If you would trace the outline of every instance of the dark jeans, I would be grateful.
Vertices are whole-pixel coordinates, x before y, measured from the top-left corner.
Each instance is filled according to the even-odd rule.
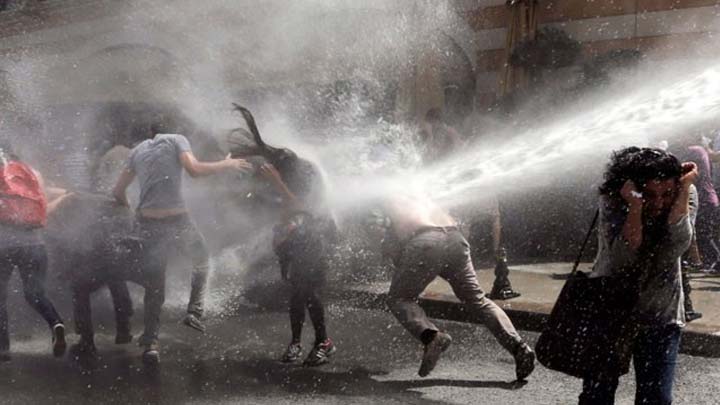
[[[321,343],[327,339],[325,320],[323,297],[326,281],[326,274],[329,266],[326,254],[326,243],[321,226],[310,217],[306,216],[293,223],[295,229],[287,235],[284,241],[276,246],[276,252],[280,260],[283,276],[287,278],[290,286],[290,301],[289,309],[293,342],[299,344],[305,319],[305,309],[309,313],[315,332],[315,344]],[[276,228],[276,238],[283,232],[284,224]]]
[[[160,325],[160,317],[165,298],[165,273],[168,260],[172,255],[178,253],[187,254],[191,260],[193,268],[192,272],[191,291],[187,312],[202,317],[204,310],[204,300],[207,288],[207,282],[209,266],[209,254],[204,239],[187,215],[180,215],[161,219],[150,219],[140,218],[138,222],[143,246],[145,260],[142,273],[145,290],[144,301],[144,316],[145,330],[143,335],[140,339],[140,345],[148,345],[157,342]]]
[[[633,351],[633,360],[636,376],[637,387],[635,401],[635,405],[668,405],[672,403],[672,388],[674,375],[681,335],[681,330],[677,325],[663,327],[642,329],[634,344]],[[589,377],[583,380],[583,391],[579,399],[579,405],[609,405],[614,404],[616,390],[619,382],[619,378],[605,378],[601,379]]]
[[[115,315],[116,325],[116,332],[119,334],[130,334],[130,319],[133,314],[133,304],[125,281],[115,280],[110,281],[99,281],[83,283],[73,283],[71,287],[73,300],[74,317],[76,332],[81,336],[82,340],[89,343],[94,341],[94,330],[92,320],[90,295],[103,286],[107,285],[112,297]]]
[[[8,283],[14,269],[18,269],[23,284],[24,296],[28,304],[43,317],[50,327],[62,322],[60,317],[53,305],[46,296],[44,286],[48,262],[45,245],[18,247],[0,250],[0,350],[5,351],[9,350],[9,338],[7,304],[7,293]]]

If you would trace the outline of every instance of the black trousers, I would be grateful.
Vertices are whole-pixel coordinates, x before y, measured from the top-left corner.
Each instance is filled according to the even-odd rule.
[[[321,343],[327,339],[323,298],[326,281],[326,275],[329,266],[326,253],[326,243],[322,226],[308,215],[301,218],[296,218],[292,224],[283,224],[276,227],[276,243],[275,248],[279,258],[284,278],[288,280],[290,291],[289,309],[292,335],[292,340],[295,344],[300,342],[304,323],[306,309],[309,314],[315,331],[315,344]],[[291,232],[286,232],[288,225],[292,228]],[[277,238],[283,238],[282,242],[277,242]]]
[[[0,351],[9,351],[9,338],[7,304],[7,295],[8,283],[14,269],[18,269],[22,281],[25,300],[30,306],[43,317],[51,328],[62,321],[54,306],[46,296],[45,289],[45,281],[48,261],[45,245],[36,245],[10,248],[0,250]]]

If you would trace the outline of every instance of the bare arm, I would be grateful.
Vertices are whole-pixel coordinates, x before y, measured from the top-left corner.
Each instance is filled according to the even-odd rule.
[[[127,198],[126,191],[129,186],[135,178],[135,172],[128,168],[125,168],[121,174],[114,187],[112,193],[117,202],[124,206],[129,206],[129,202]]]
[[[204,162],[198,161],[192,152],[181,152],[180,157],[181,163],[183,167],[188,173],[193,178],[209,176],[221,172],[234,170],[245,171],[251,169],[253,165],[242,159],[235,159],[227,158],[223,160],[215,162]]]
[[[671,209],[668,219],[668,224],[675,224],[689,214],[689,209],[690,187],[698,176],[697,166],[694,163],[688,162],[682,165],[684,175],[679,179],[678,193]]]
[[[631,251],[636,252],[639,248],[643,241],[642,206],[642,197],[640,197],[633,182],[628,180],[621,190],[621,195],[628,204],[628,213],[621,232],[622,237],[627,244]]]
[[[36,171],[34,171],[41,189],[44,190],[48,200],[47,209],[47,214],[50,214],[55,211],[62,202],[73,193],[67,193],[67,190],[61,188],[53,187],[46,187],[44,179],[40,173]]]
[[[260,171],[261,175],[268,180],[269,180],[276,190],[282,194],[288,202],[291,207],[296,207],[299,203],[297,198],[294,194],[288,187],[277,170],[273,165],[269,164],[265,164],[261,166]]]

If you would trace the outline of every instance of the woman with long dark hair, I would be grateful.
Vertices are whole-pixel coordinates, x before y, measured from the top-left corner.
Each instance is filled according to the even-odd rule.
[[[693,163],[680,163],[676,157],[660,149],[630,147],[614,153],[604,175],[605,180],[600,189],[599,249],[591,277],[624,276],[631,272],[638,275],[634,278],[639,292],[635,312],[639,332],[631,349],[637,383],[636,404],[670,404],[672,400],[672,386],[682,327],[685,323],[680,257],[689,247],[693,231],[689,219],[689,188],[698,175],[697,168]],[[612,370],[598,370],[584,378],[580,404],[613,404],[620,373]]]

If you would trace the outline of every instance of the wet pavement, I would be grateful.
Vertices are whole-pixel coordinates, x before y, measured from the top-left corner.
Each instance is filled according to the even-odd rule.
[[[140,351],[135,345],[117,346],[112,343],[112,329],[99,335],[98,343],[101,359],[91,368],[79,363],[70,354],[62,360],[49,357],[49,344],[41,329],[36,329],[32,336],[21,336],[14,341],[12,362],[0,365],[0,404],[97,404],[101,403],[144,404],[305,404],[401,404],[573,404],[580,388],[580,381],[539,367],[526,384],[515,383],[513,358],[506,354],[481,325],[439,321],[439,325],[454,336],[454,342],[434,373],[423,379],[416,375],[422,348],[384,311],[352,308],[343,302],[334,301],[328,308],[329,330],[339,349],[330,364],[317,368],[283,364],[277,361],[289,337],[287,314],[241,305],[225,316],[212,315],[208,322],[208,333],[204,336],[179,324],[180,311],[175,310],[168,315],[162,336],[162,364],[156,369],[145,368],[139,360]],[[714,404],[720,402],[720,395],[715,388],[720,374],[720,360],[681,355],[677,378],[676,404]],[[626,377],[621,384],[617,404],[630,404],[633,392],[632,378]],[[309,350],[311,328],[306,327],[306,350]],[[522,333],[532,341],[537,337],[535,333]]]
[[[561,263],[542,263],[511,266],[510,278],[514,289],[522,293],[520,297],[508,300],[499,300],[495,302],[504,309],[519,328],[540,331],[545,323],[572,267],[572,263]],[[692,290],[691,296],[696,310],[703,313],[703,317],[688,324],[683,331],[684,335],[681,350],[685,353],[705,356],[720,357],[720,310],[720,274],[695,272],[690,274]],[[470,320],[447,282],[437,277],[426,289],[422,296],[425,308],[436,317],[454,320]],[[360,298],[360,303],[370,302],[374,308],[382,308],[385,295],[389,288],[389,281],[373,281],[354,284],[345,290],[354,293],[355,298]],[[481,268],[477,272],[480,286],[489,292],[494,279],[493,269]],[[589,271],[591,263],[581,263],[579,270]],[[354,294],[346,294],[348,298]]]

